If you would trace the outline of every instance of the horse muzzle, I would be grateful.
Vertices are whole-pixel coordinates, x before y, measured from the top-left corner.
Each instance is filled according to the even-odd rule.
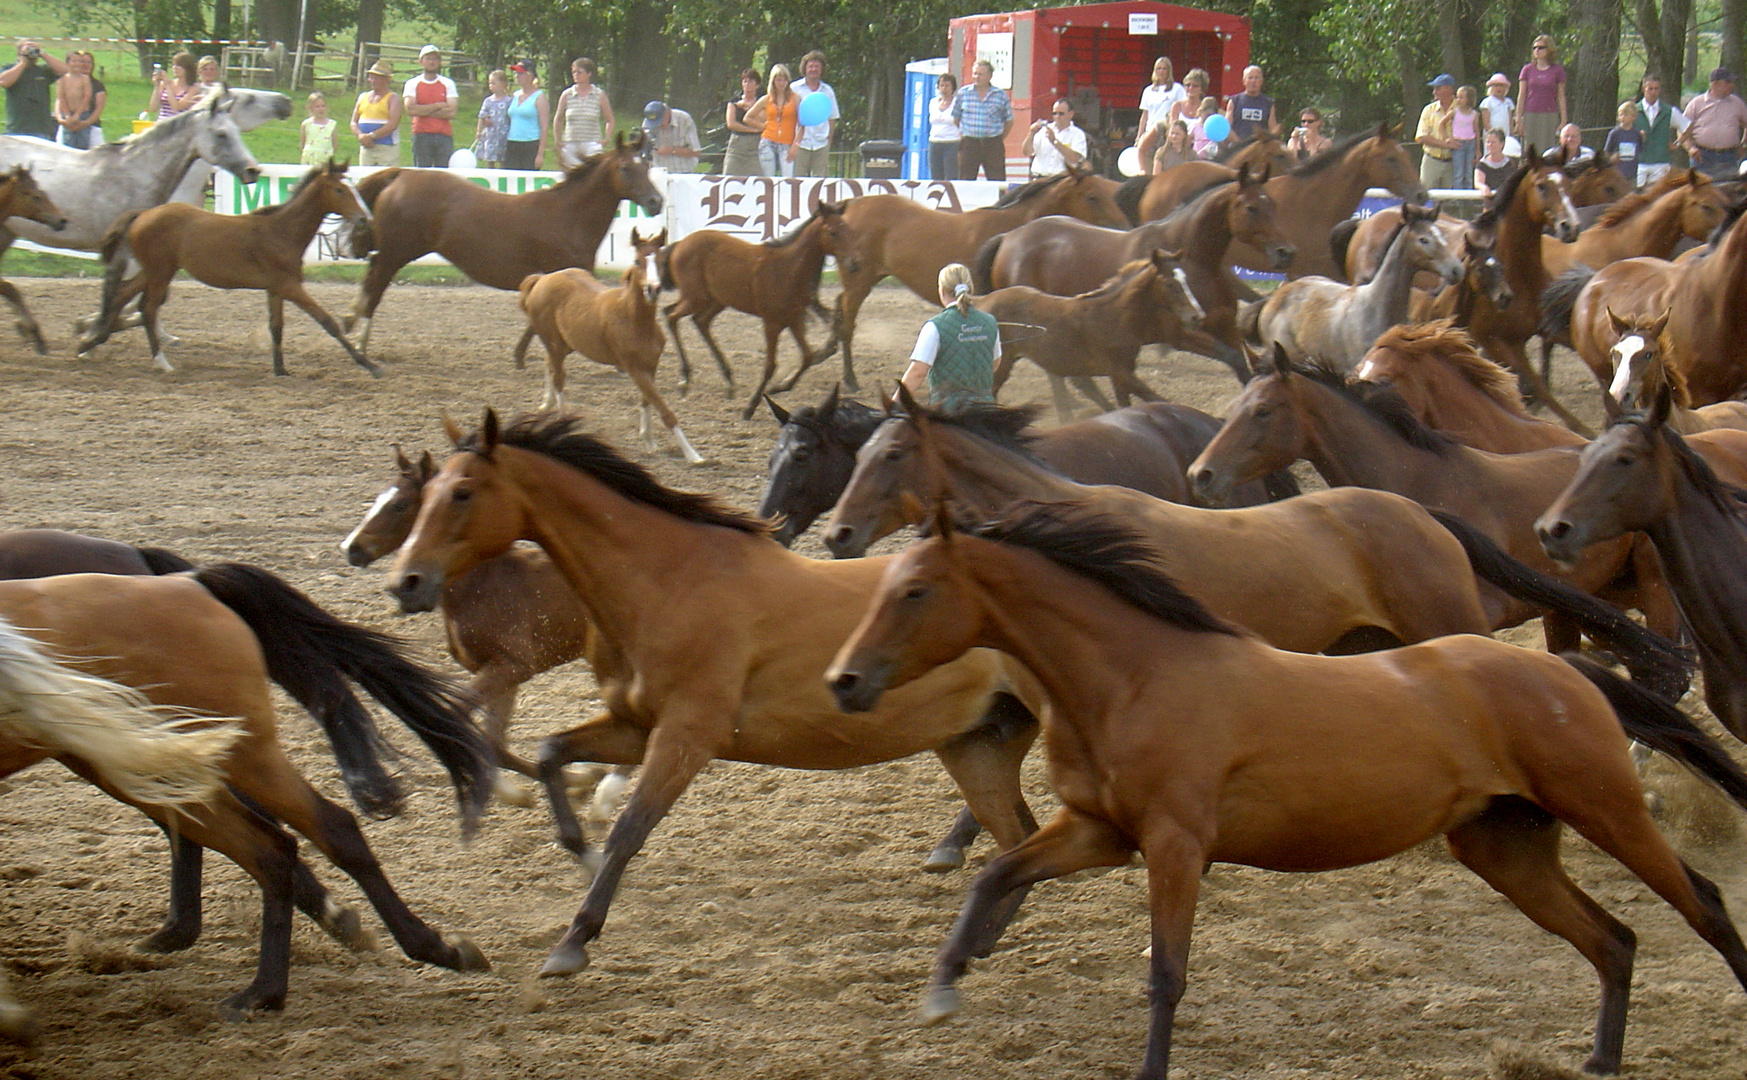
[[[828,530],[824,538],[824,543],[835,559],[860,558],[865,554],[868,544],[864,531],[852,525],[843,524]]]
[[[1559,222],[1555,229],[1557,239],[1565,243],[1575,242],[1579,234],[1578,227],[1571,221],[1565,220]]]
[[[368,566],[378,558],[380,554],[373,552],[359,540],[354,540],[341,545],[341,549],[349,565],[360,568]]]
[[[890,676],[890,664],[879,664],[870,672],[836,668],[828,669],[826,679],[841,711],[848,713],[865,713],[874,709],[885,690]]]
[[[1544,552],[1564,569],[1576,564],[1584,546],[1579,531],[1569,519],[1545,515],[1535,525],[1536,534]]]
[[[64,231],[68,224],[68,218],[61,217],[49,222],[43,222],[47,227],[56,232]]]
[[[433,611],[440,600],[443,582],[440,575],[423,573],[416,571],[404,571],[385,590],[396,599],[403,614],[412,614]]]
[[[1216,471],[1209,467],[1191,468],[1188,473],[1188,480],[1195,495],[1208,507],[1223,507],[1228,504],[1233,490],[1228,478],[1221,477]]]
[[[251,166],[242,170],[239,175],[243,182],[248,184],[252,184],[258,181],[262,175],[259,167]]]
[[[1289,268],[1296,254],[1295,246],[1288,244],[1273,245],[1267,250],[1272,269],[1276,271],[1284,271]]]

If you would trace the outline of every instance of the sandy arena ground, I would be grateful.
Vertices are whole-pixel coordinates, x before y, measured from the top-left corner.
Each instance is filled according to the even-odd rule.
[[[581,900],[584,874],[552,841],[546,810],[495,806],[475,843],[461,847],[451,798],[429,756],[396,729],[411,797],[407,816],[365,830],[403,896],[435,926],[472,935],[495,964],[491,974],[463,975],[411,965],[392,948],[349,954],[300,918],[287,1011],[229,1023],[215,1005],[253,975],[259,903],[252,883],[224,859],[208,858],[205,937],[174,958],[134,958],[124,947],[157,927],[167,898],[167,847],[154,827],[50,763],[5,782],[0,839],[0,955],[46,1028],[38,1051],[0,1050],[0,1075],[21,1078],[689,1078],[720,1080],[1128,1077],[1139,1061],[1145,1027],[1145,878],[1138,868],[1040,887],[995,956],[962,981],[967,1013],[941,1028],[919,1029],[912,1014],[935,950],[958,908],[969,873],[924,876],[918,865],[957,807],[955,791],[931,757],[836,775],[717,764],[703,775],[631,867],[589,971],[566,982],[531,977]],[[50,526],[173,549],[196,561],[253,561],[289,578],[338,615],[409,636],[446,668],[436,618],[393,615],[379,569],[349,569],[336,546],[391,475],[389,442],[442,452],[441,412],[475,423],[483,404],[510,412],[539,402],[539,369],[516,371],[508,358],[521,326],[511,295],[481,288],[394,287],[373,332],[387,375],[372,381],[299,312],[288,314],[289,379],[271,377],[259,297],[179,284],[165,313],[178,371],[157,375],[137,334],[85,362],[71,359],[70,321],[96,304],[96,282],[21,281],[55,351],[40,359],[9,333],[0,343],[0,527]],[[1173,1078],[1464,1078],[1486,1076],[1499,1043],[1572,1069],[1586,1056],[1595,1005],[1594,975],[1572,948],[1538,930],[1433,844],[1374,867],[1304,878],[1216,866],[1205,879],[1187,997],[1177,1022]],[[1569,858],[1575,878],[1641,935],[1625,1062],[1630,1077],[1739,1080],[1747,1074],[1747,995],[1671,910],[1613,862],[1574,841]],[[669,482],[754,505],[775,426],[767,414],[741,423],[698,343],[698,390],[675,406],[710,465],[692,470],[635,442],[635,392],[620,374],[573,358],[570,401]],[[859,342],[864,381],[895,378],[927,308],[907,292],[881,288],[864,311]],[[574,666],[527,687],[514,732],[521,748],[592,713],[592,679]],[[1674,824],[1683,853],[1722,883],[1735,911],[1747,912],[1735,817],[1718,827]],[[1222,366],[1181,355],[1142,372],[1167,397],[1217,412],[1237,388]],[[343,802],[332,758],[310,720],[283,703],[281,735],[316,786]],[[716,324],[743,380],[752,373],[758,324],[732,313]],[[1594,414],[1594,391],[1568,355],[1561,392]],[[361,902],[355,887],[304,845],[310,863],[347,903]],[[1025,367],[1008,400],[1048,400],[1043,379]],[[1041,818],[1054,804],[1034,758],[1027,791]],[[792,406],[821,398],[830,376],[814,374],[786,399]],[[337,314],[350,304],[350,286],[313,290]],[[675,384],[671,348],[659,381]]]

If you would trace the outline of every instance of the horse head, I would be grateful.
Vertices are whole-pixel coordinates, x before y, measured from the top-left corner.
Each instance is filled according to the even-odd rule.
[[[1373,135],[1354,147],[1352,153],[1358,156],[1357,166],[1368,187],[1384,187],[1410,204],[1422,205],[1430,200],[1429,193],[1420,180],[1413,161],[1396,137],[1397,128],[1385,123],[1380,123]]]
[[[1486,296],[1491,303],[1501,311],[1507,309],[1515,296],[1508,283],[1504,268],[1496,255],[1497,237],[1495,230],[1484,230],[1470,227],[1463,230],[1463,261],[1466,278],[1470,287],[1478,294]]]
[[[1668,308],[1657,318],[1622,318],[1609,305],[1605,311],[1617,339],[1609,352],[1614,374],[1604,402],[1612,413],[1616,403],[1620,411],[1641,407],[1663,388],[1672,388],[1676,401],[1684,405],[1689,397],[1684,381],[1665,361],[1669,344],[1665,334],[1671,312]]]
[[[329,158],[325,164],[314,169],[306,182],[317,186],[316,196],[324,213],[338,216],[350,224],[369,223],[372,219],[371,212],[349,176],[347,162]]]
[[[380,493],[361,521],[340,545],[350,565],[362,567],[399,548],[411,532],[421,506],[423,487],[437,471],[430,452],[424,452],[416,462],[407,458],[396,443],[394,447],[398,475],[395,483]]]
[[[254,183],[261,176],[258,163],[242,139],[241,130],[234,115],[236,100],[227,87],[221,87],[207,96],[204,102],[190,111],[193,115],[188,123],[195,124],[193,148],[196,155],[207,163],[231,173],[245,183]]]
[[[1272,269],[1282,271],[1289,267],[1297,251],[1279,230],[1276,220],[1276,204],[1265,188],[1270,175],[1267,165],[1253,171],[1249,165],[1239,166],[1237,180],[1228,204],[1227,219],[1233,239],[1247,243],[1261,251],[1269,261]]]
[[[526,507],[508,491],[511,485],[498,458],[500,426],[495,410],[487,409],[479,431],[466,435],[453,420],[445,417],[445,428],[457,451],[424,486],[419,514],[390,571],[388,590],[405,614],[435,610],[447,581],[455,580],[488,559],[501,555],[528,532]]]
[[[1150,262],[1156,274],[1158,289],[1162,291],[1165,303],[1180,325],[1189,329],[1198,328],[1205,319],[1205,311],[1190,286],[1181,264],[1183,252],[1155,249],[1150,256]]]
[[[828,203],[821,200],[815,213],[820,226],[820,242],[824,252],[836,258],[841,273],[854,273],[860,269],[860,263],[855,234],[846,217],[847,203]]]
[[[1068,167],[1059,179],[1046,189],[1055,209],[1045,212],[1072,216],[1095,225],[1121,229],[1130,228],[1129,216],[1117,205],[1116,194],[1120,186],[1117,182],[1098,175],[1084,162]]]
[[[1727,209],[1726,199],[1710,177],[1689,168],[1681,186],[1681,202],[1680,225],[1684,235],[1694,240],[1705,241],[1725,216]]]
[[[1522,179],[1517,192],[1517,199],[1527,198],[1526,208],[1532,221],[1536,222],[1542,231],[1551,231],[1562,243],[1575,240],[1580,228],[1575,206],[1570,196],[1565,176],[1555,164],[1545,162],[1529,153],[1525,153],[1527,173]]]
[[[835,385],[820,405],[803,407],[791,413],[766,396],[766,402],[781,428],[770,454],[767,479],[759,503],[758,516],[782,519],[772,536],[787,547],[821,515],[830,510],[847,485],[856,463],[856,453],[884,418],[855,400],[842,401],[839,387]]]
[[[1613,203],[1633,192],[1633,184],[1615,167],[1617,159],[1613,155],[1602,153],[1578,165],[1564,169],[1573,206],[1580,207]]]
[[[1426,271],[1440,276],[1447,284],[1456,285],[1462,280],[1464,271],[1461,261],[1452,254],[1439,223],[1439,209],[1435,206],[1422,207],[1407,203],[1402,206],[1404,229],[1409,238],[1410,255],[1414,269]]]
[[[627,139],[622,131],[615,135],[614,149],[602,166],[611,169],[612,189],[620,199],[628,199],[640,207],[651,217],[660,216],[664,205],[664,199],[649,177],[649,163],[645,153],[647,145],[647,132],[639,132],[633,139]]]
[[[292,114],[292,101],[287,95],[272,91],[226,86],[233,102],[230,110],[241,131],[248,132],[270,121],[288,119]]]
[[[1602,434],[1582,448],[1578,468],[1565,488],[1535,523],[1536,536],[1547,556],[1565,567],[1575,564],[1585,547],[1629,532],[1640,531],[1660,520],[1675,504],[1672,471],[1677,468],[1670,441],[1661,435],[1673,405],[1670,388],[1665,385],[1652,397],[1647,412],[1619,414]]]
[[[1295,402],[1294,383],[1300,380],[1284,347],[1276,341],[1272,359],[1272,370],[1257,362],[1255,375],[1228,408],[1225,423],[1186,471],[1193,490],[1209,506],[1225,506],[1237,486],[1291,463],[1299,457],[1305,433]]]
[[[627,272],[628,280],[641,279],[640,287],[649,303],[654,304],[657,300],[662,287],[661,277],[657,263],[659,253],[667,244],[667,232],[665,228],[654,234],[643,237],[634,226],[630,235],[634,252],[631,268]]]
[[[1247,165],[1267,169],[1276,174],[1283,174],[1297,165],[1295,157],[1276,136],[1265,130],[1258,128],[1252,137],[1232,152],[1222,163],[1235,169]]]
[[[4,217],[21,217],[44,225],[58,232],[64,230],[68,220],[36,182],[28,165],[19,164],[8,173],[4,182],[4,193],[0,195],[0,207],[4,207]]]

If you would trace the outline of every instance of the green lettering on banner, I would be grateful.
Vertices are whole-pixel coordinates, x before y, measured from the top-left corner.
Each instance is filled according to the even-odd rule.
[[[247,213],[263,208],[267,203],[270,187],[270,179],[261,180],[251,184],[246,184],[233,176],[232,180],[235,186],[236,197],[235,204],[240,212]]]
[[[288,202],[301,182],[301,177],[286,176],[278,178],[278,194],[277,203]]]

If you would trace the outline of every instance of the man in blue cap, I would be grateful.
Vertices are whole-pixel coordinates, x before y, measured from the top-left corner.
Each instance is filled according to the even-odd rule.
[[[658,99],[645,105],[643,126],[652,149],[652,164],[675,173],[695,173],[701,150],[701,144],[697,128],[692,117],[683,110],[671,108]]]
[[[1420,171],[1421,182],[1428,189],[1447,189],[1455,186],[1452,159],[1457,142],[1453,136],[1455,81],[1449,74],[1440,74],[1428,84],[1433,90],[1433,101],[1422,110],[1415,139],[1423,149]]]

